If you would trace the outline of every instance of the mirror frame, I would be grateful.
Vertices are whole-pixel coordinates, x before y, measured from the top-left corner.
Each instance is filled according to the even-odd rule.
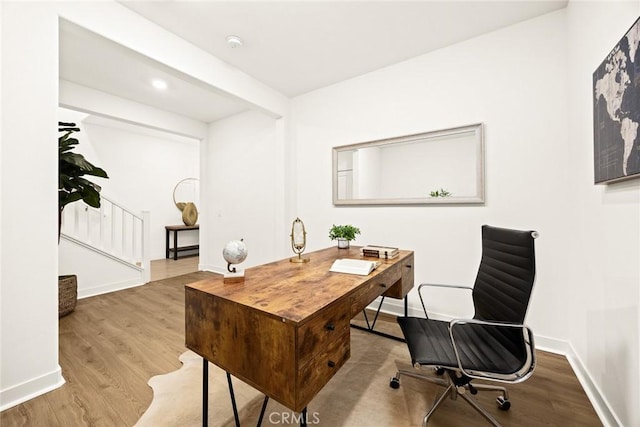
[[[191,181],[197,182],[199,184],[200,181],[199,178],[188,177],[181,180],[176,184],[173,190],[173,195],[172,195],[175,206],[182,212],[186,203],[191,202],[195,204],[195,200],[189,200],[178,202],[176,199],[176,192],[181,184]],[[198,202],[199,204],[199,199]]]
[[[483,204],[485,200],[484,157],[484,128],[483,123],[475,123],[475,124],[391,138],[339,146],[332,148],[332,189],[333,205],[427,205],[438,204],[442,205],[461,204]],[[476,194],[463,197],[434,197],[363,199],[338,199],[338,153],[349,150],[386,145],[397,143],[404,143],[417,140],[452,136],[475,131],[477,156],[476,163]]]

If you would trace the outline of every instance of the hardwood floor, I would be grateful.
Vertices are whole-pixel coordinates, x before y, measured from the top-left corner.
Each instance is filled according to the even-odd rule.
[[[4,411],[0,415],[0,423],[3,427],[16,426],[133,426],[152,401],[152,390],[146,383],[152,376],[173,371],[181,367],[178,357],[184,350],[184,278],[166,278],[140,287],[80,300],[75,311],[60,320],[60,363],[66,383],[60,388]],[[537,416],[519,420],[515,425],[578,426],[597,426],[601,424],[565,358],[554,354],[537,351],[539,363],[536,372],[530,380],[518,385],[511,397]],[[197,268],[197,258],[186,258],[177,261],[157,263],[162,265],[154,277],[172,276],[193,268],[194,262]],[[438,423],[434,416],[434,425],[469,425],[464,411],[448,411],[444,423]],[[199,280],[212,274],[204,272],[190,273],[186,282]],[[478,425],[485,425],[479,418]],[[388,320],[381,317],[378,322]]]
[[[177,259],[179,260],[165,259],[151,260],[151,281],[154,281],[198,271],[199,256],[193,256]]]

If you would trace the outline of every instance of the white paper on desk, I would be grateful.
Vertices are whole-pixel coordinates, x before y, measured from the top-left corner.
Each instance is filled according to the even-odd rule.
[[[354,259],[336,259],[329,270],[332,272],[336,272],[360,275],[367,275],[371,273],[380,263],[375,261],[371,261]]]

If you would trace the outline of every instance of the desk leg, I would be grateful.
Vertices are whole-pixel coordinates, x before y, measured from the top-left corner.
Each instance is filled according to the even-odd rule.
[[[385,298],[383,295],[380,303],[376,311],[375,316],[372,323],[369,322],[369,319],[366,313],[366,307],[362,312],[366,322],[367,326],[365,327],[355,324],[351,323],[350,327],[380,336],[392,339],[401,342],[407,342],[404,338],[399,337],[375,330],[375,324],[382,307]],[[405,313],[407,312],[406,297],[405,298]]]
[[[240,423],[234,391],[232,381],[231,374],[228,372],[226,372],[229,390],[235,422],[235,427],[240,427]],[[257,427],[261,426],[264,416],[265,411],[269,400],[269,396],[265,395],[258,422]]]
[[[404,299],[404,316],[407,317],[408,317],[408,294]]]
[[[266,394],[264,399],[261,411],[257,425],[257,427],[261,427],[261,426],[269,399],[269,398]]]
[[[306,407],[302,410],[300,422],[300,427],[307,427],[307,407]]]
[[[178,259],[178,231],[176,230],[174,230],[174,238],[173,242],[174,250],[174,255],[173,259],[176,260]]]
[[[232,383],[231,375],[228,371],[227,374],[226,372],[229,390],[232,406],[235,422],[236,427],[240,427],[240,424],[238,412],[236,403],[235,396]]]
[[[202,400],[203,398],[202,405],[202,423],[203,427],[208,427],[208,363],[209,363],[207,359],[203,357],[203,370],[202,385],[203,395]]]
[[[166,253],[165,258],[168,259],[170,258],[170,251],[169,253],[170,244],[169,240],[170,234],[170,232],[167,228],[166,233]]]

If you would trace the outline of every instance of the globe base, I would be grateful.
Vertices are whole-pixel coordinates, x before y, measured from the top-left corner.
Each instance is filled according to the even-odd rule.
[[[243,282],[244,280],[244,270],[239,271],[231,273],[225,273],[223,279],[224,283],[234,283]]]

